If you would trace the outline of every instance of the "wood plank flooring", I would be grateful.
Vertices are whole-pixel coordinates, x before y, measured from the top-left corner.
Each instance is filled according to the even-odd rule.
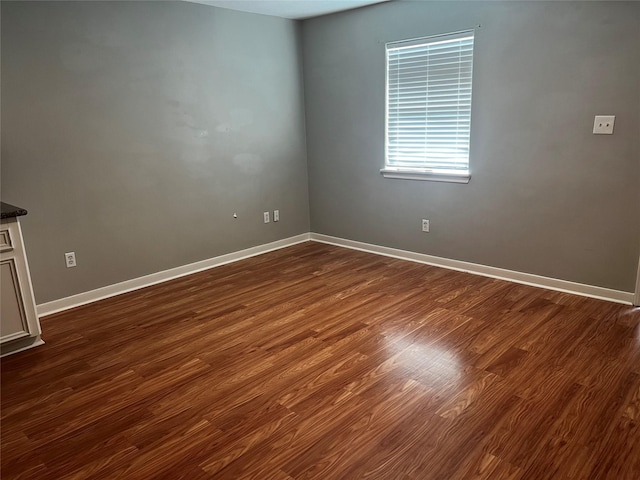
[[[640,479],[640,310],[624,306],[315,243],[305,243],[44,318],[42,324],[46,345],[1,360],[1,475],[3,480],[18,479],[375,479]]]

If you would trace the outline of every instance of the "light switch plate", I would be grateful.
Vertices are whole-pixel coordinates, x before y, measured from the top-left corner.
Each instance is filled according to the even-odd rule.
[[[615,116],[602,116],[598,115],[600,116],[595,116],[594,126],[593,130],[593,134],[613,134],[614,124],[615,120]]]

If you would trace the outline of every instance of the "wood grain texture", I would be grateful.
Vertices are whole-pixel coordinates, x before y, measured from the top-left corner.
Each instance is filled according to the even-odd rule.
[[[1,474],[3,479],[326,479],[640,479],[640,310],[629,307],[315,243],[305,243],[46,317],[42,322],[45,345],[1,360]]]

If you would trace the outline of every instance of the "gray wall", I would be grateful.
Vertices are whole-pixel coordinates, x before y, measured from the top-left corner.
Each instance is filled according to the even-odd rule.
[[[634,288],[640,245],[640,3],[593,2],[394,2],[303,22],[303,48],[312,231],[350,239],[631,292]],[[378,170],[384,165],[384,42],[468,29],[478,25],[475,50],[471,151],[471,182],[466,185],[382,178]],[[595,114],[616,114],[614,136],[591,135]],[[431,219],[431,233],[420,233],[420,218]]]
[[[2,2],[1,197],[30,210],[22,222],[38,304],[48,301],[308,231],[310,200],[311,231],[377,244],[627,291],[633,291],[640,245],[640,4],[608,2],[394,2],[302,22],[302,40],[296,22],[179,2]],[[384,160],[384,42],[469,28],[477,25],[471,155],[472,181],[467,185],[385,179],[378,174]],[[616,114],[615,135],[595,136],[590,133],[594,114]],[[301,67],[304,55],[310,193],[307,189],[304,109]],[[280,208],[282,221],[263,225],[262,211]],[[66,270],[62,253],[75,250],[80,266]],[[431,234],[420,233],[420,218],[431,219]]]
[[[1,2],[2,132],[1,199],[30,210],[22,222],[37,302],[40,303],[309,231],[309,219],[299,27],[294,21],[236,12],[182,2]],[[263,225],[262,211],[280,209],[281,222]],[[79,267],[65,269],[63,253],[75,250]]]

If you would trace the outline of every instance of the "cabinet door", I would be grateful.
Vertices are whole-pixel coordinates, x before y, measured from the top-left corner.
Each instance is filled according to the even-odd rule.
[[[29,323],[24,309],[24,305],[15,260],[14,258],[3,259],[0,263],[0,286],[1,290],[0,295],[1,300],[0,317],[0,343],[17,339],[31,335],[29,328]]]

